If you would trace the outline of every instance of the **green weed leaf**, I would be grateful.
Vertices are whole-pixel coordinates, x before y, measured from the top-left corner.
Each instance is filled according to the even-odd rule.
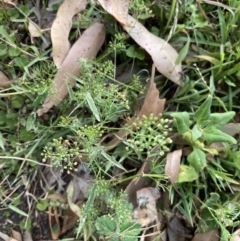
[[[198,174],[195,169],[191,166],[184,165],[180,165],[180,170],[181,170],[179,174],[177,182],[179,183],[186,182],[191,182],[197,179],[198,179]]]
[[[37,204],[36,206],[39,211],[42,211],[46,210],[49,204],[48,205],[48,200],[44,199],[40,199]]]
[[[105,170],[107,172],[111,166],[115,166],[125,171],[127,170],[118,162],[117,161],[114,157],[107,154],[106,152],[102,151],[101,153],[103,157],[107,159],[109,161],[109,165],[106,165],[106,169],[107,169],[108,166],[108,170]]]
[[[204,131],[203,132],[204,140],[210,143],[219,142],[225,142],[229,143],[236,144],[237,142],[234,138],[227,134],[217,129],[213,128],[206,128],[202,130]]]
[[[191,164],[195,169],[195,170],[199,172],[203,170],[207,165],[206,157],[204,152],[201,150],[197,148],[193,148],[195,149],[188,155],[187,159],[190,165]]]
[[[97,230],[100,235],[109,236],[113,233],[114,233],[116,229],[116,225],[114,221],[115,220],[112,220],[109,216],[105,215],[101,217],[98,217],[95,224]]]
[[[192,130],[192,140],[194,141],[201,137],[202,135],[202,133],[199,129],[197,125],[194,125],[193,129]]]
[[[143,51],[137,47],[133,45],[132,45],[127,49],[126,54],[127,56],[131,58],[136,58],[142,60],[145,58],[145,55]]]
[[[84,209],[81,216],[79,224],[77,228],[77,235],[78,237],[86,221],[87,217],[89,213],[89,211],[92,206],[96,196],[96,192],[97,186],[98,185],[94,184],[91,189],[89,196]]]
[[[234,111],[228,111],[230,112],[220,113],[214,113],[210,115],[210,122],[208,126],[209,127],[213,127],[217,129],[218,129],[222,127],[226,124],[234,117],[235,113]]]
[[[197,124],[200,125],[204,122],[208,120],[209,120],[210,116],[210,109],[212,102],[212,97],[210,94],[205,101],[198,109],[195,113],[195,116],[197,120]]]
[[[26,124],[26,130],[29,131],[35,128],[34,127],[34,126],[36,118],[36,114],[37,113],[33,112],[28,116]]]
[[[86,92],[85,95],[87,101],[90,108],[90,109],[94,115],[97,120],[100,121],[100,118],[99,113],[92,97],[90,93],[88,92]]]
[[[190,39],[188,33],[187,35],[188,39],[186,43],[179,53],[177,59],[176,58],[175,64],[179,64],[184,60],[187,55],[189,49],[190,43]]]
[[[4,145],[4,141],[5,143],[3,136],[1,132],[0,133],[0,148],[3,150],[5,150]]]
[[[180,112],[178,113],[172,113],[171,115],[174,119],[179,134],[183,134],[189,130],[189,113],[187,112]]]
[[[120,232],[125,234],[123,235],[126,237],[132,237],[132,240],[135,240],[137,241],[137,237],[136,237],[141,231],[141,224],[136,222],[126,222],[124,223],[120,226]],[[134,236],[134,239],[133,238]]]

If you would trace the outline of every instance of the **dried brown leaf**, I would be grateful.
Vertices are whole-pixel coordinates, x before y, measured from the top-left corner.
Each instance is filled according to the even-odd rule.
[[[36,37],[40,37],[42,35],[41,30],[41,29],[37,24],[30,20],[29,21],[28,30],[29,30],[31,38],[31,42],[33,43],[33,38]]]
[[[136,119],[136,118],[140,118],[144,115],[148,117],[150,114],[154,114],[154,116],[157,116],[158,114],[163,112],[165,104],[166,99],[160,99],[159,96],[159,92],[156,87],[156,85],[154,81],[155,71],[155,67],[153,64],[151,78],[147,92],[142,106],[136,117],[134,117],[128,121],[125,125],[121,130],[114,134],[114,138],[108,143],[104,145],[108,150],[113,148],[129,134],[129,130],[133,129],[132,123],[133,124]]]
[[[229,241],[240,241],[240,229],[237,229],[232,235],[231,240]]]
[[[178,177],[178,175],[180,171],[180,163],[182,155],[182,149],[180,149],[167,154],[167,159],[165,167],[165,174],[170,177],[169,178],[172,184],[176,182]]]
[[[136,200],[136,194],[137,190],[138,190],[146,186],[146,185],[150,185],[152,181],[151,179],[145,176],[143,177],[138,177],[133,179],[128,185],[125,190],[126,194],[128,195],[129,201],[130,202],[135,206],[137,205]],[[150,161],[149,163],[147,159],[146,163],[145,161],[142,166],[138,172],[138,174],[147,173],[151,172],[150,171]]]
[[[95,57],[102,45],[105,39],[105,29],[103,25],[104,24],[96,23],[88,28],[82,35],[78,40],[72,47],[64,61],[61,67],[58,71],[54,79],[54,83],[49,95],[45,100],[43,104],[43,108],[38,110],[37,112],[39,116],[46,112],[55,105],[58,105],[64,98],[68,93],[68,85],[75,86],[76,80],[71,76],[78,76],[80,73],[80,69],[79,67],[81,63],[78,59],[84,58],[88,58],[90,59]]]
[[[183,224],[182,219],[181,221],[178,217],[174,216],[170,222],[167,228],[167,232],[169,240],[174,241],[184,241],[186,240],[185,237],[188,232],[188,230]]]
[[[140,222],[142,226],[146,226],[151,223],[155,221],[159,224],[158,215],[156,207],[156,200],[160,197],[160,193],[158,189],[150,187],[146,187],[148,188],[143,188],[137,191],[136,194],[138,207],[134,209],[132,216],[134,221]]]
[[[137,43],[148,52],[151,56],[155,65],[159,72],[177,84],[182,85],[181,80],[180,82],[181,77],[180,73],[182,72],[181,64],[176,65],[175,62],[178,56],[177,51],[169,44],[164,40],[156,36],[147,30],[142,24],[132,17],[133,16],[128,15],[128,20],[127,24],[123,27],[135,41]]]
[[[227,134],[231,136],[235,136],[236,134],[240,134],[240,123],[230,123],[226,124],[223,128],[222,126],[221,130],[222,131]]]
[[[8,4],[15,6],[16,4],[16,3],[10,0],[4,0],[2,1]]]
[[[59,67],[60,67],[68,53],[69,52],[70,44],[68,40],[69,33],[71,29],[72,25],[72,19],[74,15],[81,11],[85,9],[87,4],[87,0],[65,0],[58,10],[56,19],[55,19],[51,29],[51,36],[53,48],[53,56],[54,62],[58,68]]]
[[[63,234],[74,227],[79,219],[79,217],[69,208],[68,208],[65,213],[64,217],[63,218],[63,223],[61,232],[61,236]]]
[[[0,233],[0,238],[4,240],[5,241],[19,241],[15,239],[10,237],[7,235],[1,232]]]
[[[11,231],[12,233],[12,237],[17,240],[20,241],[22,241],[22,238],[21,233],[12,229]],[[25,240],[24,239],[24,241],[25,241]]]
[[[33,241],[31,233],[28,231],[24,231],[23,236],[23,241]]]
[[[163,112],[165,104],[166,99],[160,99],[159,96],[159,92],[154,81],[155,71],[155,67],[153,64],[152,73],[152,74],[149,86],[144,102],[140,111],[138,114],[139,119],[140,118],[144,115],[148,117],[151,114],[155,115],[153,116],[158,116],[158,114]]]
[[[74,186],[73,181],[71,181],[68,186],[67,189],[67,195],[68,203],[72,211],[79,217],[81,217],[81,210],[79,206],[73,203],[72,199],[75,189],[74,191]]]
[[[219,241],[220,237],[219,239],[219,231],[217,230],[213,230],[203,233],[199,233],[195,234],[192,240],[193,241]]]
[[[10,84],[14,82],[14,80],[9,80],[6,75],[2,72],[0,70],[0,87],[6,87],[10,85]]]
[[[128,8],[129,0],[98,0],[98,1],[101,5],[107,12],[115,17],[121,24],[125,25],[127,24],[128,14]]]

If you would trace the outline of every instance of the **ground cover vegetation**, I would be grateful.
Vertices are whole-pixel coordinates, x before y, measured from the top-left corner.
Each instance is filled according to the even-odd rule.
[[[109,240],[113,241],[158,240],[180,241],[189,240],[234,241],[239,240],[240,214],[239,192],[240,186],[240,147],[239,143],[240,119],[239,95],[240,91],[240,1],[234,0],[204,1],[196,0],[150,1],[146,0],[118,1],[109,0],[19,1],[1,0],[0,5],[0,200],[0,237],[4,240],[11,238],[15,240]]]

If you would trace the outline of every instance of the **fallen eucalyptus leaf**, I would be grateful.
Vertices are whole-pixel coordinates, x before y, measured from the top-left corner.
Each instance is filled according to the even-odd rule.
[[[178,175],[180,171],[180,163],[182,155],[182,149],[180,149],[167,154],[167,159],[165,167],[165,174],[168,175],[170,180],[172,184],[176,182],[178,177]]]
[[[47,98],[45,100],[43,104],[43,108],[36,111],[39,116],[46,112],[55,105],[58,105],[64,98],[68,93],[68,85],[73,86],[76,84],[76,80],[71,76],[77,76],[80,74],[80,70],[81,60],[78,59],[84,58],[88,58],[90,59],[95,57],[102,45],[105,39],[105,29],[103,25],[104,24],[96,23],[88,28],[82,35],[78,40],[72,47],[64,61],[61,67],[58,71],[54,79],[54,83]]]
[[[129,0],[98,0],[98,1],[101,5],[107,12],[115,17],[121,24],[125,25],[127,24],[128,14],[128,8]]]
[[[134,18],[128,14],[128,19],[127,23],[123,27],[136,42],[150,54],[155,65],[159,72],[177,84],[182,85],[181,80],[180,82],[181,77],[180,73],[182,72],[181,64],[175,64],[178,54],[172,46],[162,39],[156,36],[150,32],[139,22]]]
[[[65,0],[58,10],[56,19],[54,21],[51,29],[51,33],[53,56],[54,62],[58,68],[59,67],[60,67],[68,53],[69,52],[70,44],[68,40],[69,33],[71,29],[72,25],[72,19],[74,15],[81,11],[85,9],[87,4],[87,0]]]

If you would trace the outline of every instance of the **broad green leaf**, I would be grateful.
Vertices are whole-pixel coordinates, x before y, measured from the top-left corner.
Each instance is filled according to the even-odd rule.
[[[189,49],[190,43],[190,38],[188,34],[187,35],[188,38],[186,44],[184,46],[180,51],[176,60],[175,59],[175,64],[179,64],[184,60],[187,55]]]
[[[194,141],[201,137],[202,136],[202,132],[200,131],[198,126],[196,125],[195,124],[192,130],[192,140]]]
[[[210,116],[210,109],[212,102],[212,97],[210,94],[205,101],[198,109],[195,113],[195,116],[197,120],[197,124],[200,125],[201,125],[203,121],[204,122],[208,120],[209,120]]]
[[[189,124],[190,126],[189,119],[189,113],[187,112],[181,112],[177,113],[172,113],[171,115],[174,119],[179,134],[183,134],[189,130]]]
[[[180,165],[180,170],[181,170],[179,174],[177,182],[179,183],[186,182],[191,182],[197,179],[198,179],[198,174],[195,169],[191,166],[184,165]]]
[[[145,58],[145,54],[143,50],[142,50],[136,46],[135,45],[132,45],[127,49],[126,54],[127,56],[131,58],[136,58],[142,60]]]
[[[109,236],[114,233],[116,229],[116,225],[114,221],[115,220],[112,220],[109,216],[105,215],[101,217],[98,217],[95,224],[97,230],[100,235]]]
[[[203,132],[204,140],[210,143],[217,142],[226,142],[234,144],[238,143],[237,142],[234,138],[227,134],[217,129],[213,128],[206,128],[202,130],[204,131]]]
[[[188,155],[187,159],[190,165],[191,164],[195,169],[195,170],[199,172],[203,170],[207,165],[206,157],[204,152],[201,150],[197,148],[193,148],[195,149]]]
[[[97,120],[100,121],[100,118],[99,113],[95,104],[90,93],[88,92],[86,92],[85,95],[87,101],[90,108],[90,109],[94,115]]]
[[[39,211],[43,211],[46,210],[49,205],[48,200],[46,199],[40,199],[37,204],[36,206]]]
[[[228,111],[230,112],[220,113],[214,113],[210,115],[210,122],[208,126],[209,127],[213,127],[218,129],[219,128],[223,127],[225,125],[234,117],[235,113],[234,111]]]

